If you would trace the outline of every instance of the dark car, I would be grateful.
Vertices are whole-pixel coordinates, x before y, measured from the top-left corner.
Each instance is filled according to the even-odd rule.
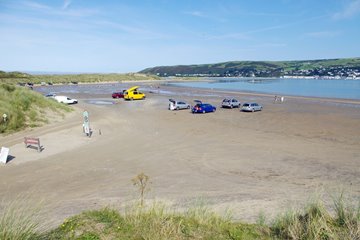
[[[124,98],[124,91],[126,90],[121,91],[123,92],[116,92],[112,93],[112,98]]]
[[[57,95],[54,93],[49,93],[45,95],[45,97],[52,98],[53,98]]]
[[[210,104],[206,103],[202,103],[201,101],[197,100],[194,101],[198,103],[192,108],[192,113],[203,113],[214,112],[216,111],[216,107]]]

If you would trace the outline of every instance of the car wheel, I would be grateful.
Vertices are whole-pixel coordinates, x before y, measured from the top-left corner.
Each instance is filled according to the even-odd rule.
[[[204,109],[202,113],[205,114],[206,113]]]
[[[131,98],[129,99],[132,101],[135,99]]]
[[[176,107],[176,110],[179,110],[179,107]]]

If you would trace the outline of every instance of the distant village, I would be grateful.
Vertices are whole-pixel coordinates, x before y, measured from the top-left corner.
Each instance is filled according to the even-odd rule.
[[[167,77],[171,76],[182,77],[270,77],[293,78],[310,78],[314,79],[318,78],[327,79],[360,79],[360,67],[349,67],[342,66],[338,67],[323,67],[311,69],[301,69],[291,70],[287,71],[283,69],[266,70],[248,69],[227,69],[222,73],[218,71],[214,72],[209,71],[208,73],[179,73],[175,74],[161,73],[157,73],[158,76]]]

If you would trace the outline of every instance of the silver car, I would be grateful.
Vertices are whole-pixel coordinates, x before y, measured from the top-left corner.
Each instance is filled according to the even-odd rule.
[[[227,98],[222,101],[222,105],[220,105],[224,108],[235,108],[233,107],[239,108],[240,106],[240,102],[236,99],[232,98],[228,99]]]
[[[169,99],[169,105],[168,109],[171,110],[177,110],[186,109],[190,109],[191,106],[185,102],[181,101],[177,101],[172,99]]]
[[[263,107],[257,103],[244,103],[242,106],[241,111],[253,112],[257,111],[261,111]]]

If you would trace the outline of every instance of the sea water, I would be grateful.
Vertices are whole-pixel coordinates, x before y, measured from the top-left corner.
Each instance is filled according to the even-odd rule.
[[[213,89],[237,91],[264,93],[278,95],[287,95],[311,97],[340,98],[341,99],[351,99],[360,100],[360,80],[344,79],[320,79],[290,78],[221,78],[209,78],[209,81],[180,82],[172,83],[169,85]]]

